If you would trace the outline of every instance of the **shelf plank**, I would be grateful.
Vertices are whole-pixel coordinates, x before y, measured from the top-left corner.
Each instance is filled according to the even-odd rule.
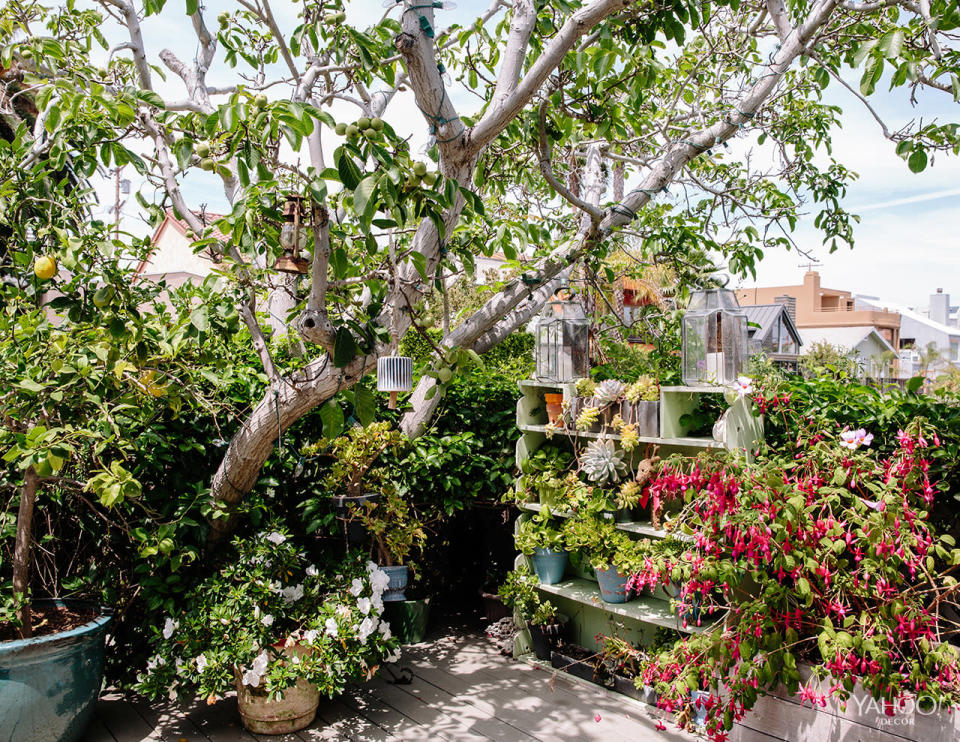
[[[691,623],[684,627],[681,621],[671,609],[669,602],[652,597],[642,596],[620,604],[607,603],[602,600],[597,583],[582,579],[571,579],[552,585],[540,584],[538,590],[575,602],[643,623],[651,624],[692,634],[705,632],[714,626],[719,619],[706,621],[700,626]]]
[[[646,521],[631,521],[614,523],[617,528],[624,531],[653,538],[662,539],[667,537],[668,533],[664,530],[655,529]],[[545,508],[541,503],[521,503],[517,506],[523,510],[539,513]],[[551,511],[551,515],[555,517],[568,518],[572,516],[572,513],[565,511]],[[677,538],[683,538],[682,534],[678,534]]]
[[[723,443],[707,437],[687,437],[669,438],[646,436],[639,436],[639,442],[675,447],[711,449],[724,449]],[[564,428],[553,430],[553,436],[562,436],[596,439],[602,438],[613,441],[621,440],[621,434],[606,432],[569,430]],[[518,428],[523,432],[547,433],[547,426],[543,424],[518,424]]]

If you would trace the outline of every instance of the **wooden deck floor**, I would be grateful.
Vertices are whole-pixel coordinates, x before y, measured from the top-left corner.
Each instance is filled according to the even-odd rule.
[[[464,740],[510,742],[596,740],[606,742],[665,742],[693,738],[668,726],[668,731],[656,731],[654,714],[642,705],[597,688],[500,656],[491,644],[474,634],[448,636],[406,648],[400,666],[410,667],[415,676],[409,685],[393,685],[379,678],[336,699],[322,700],[315,723],[297,734],[274,737],[253,735],[241,727],[234,697],[211,706],[201,703],[185,708],[155,705],[109,693],[98,702],[95,719],[83,742],[133,742],[163,740],[174,742],[227,742],[259,740],[290,742],[329,740],[363,742],[397,740]]]

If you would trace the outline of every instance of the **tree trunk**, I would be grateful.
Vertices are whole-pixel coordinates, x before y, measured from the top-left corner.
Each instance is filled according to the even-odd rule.
[[[13,561],[13,590],[14,596],[20,595],[22,600],[18,613],[21,624],[18,634],[21,639],[31,638],[32,634],[31,601],[29,597],[32,536],[32,521],[39,478],[32,466],[26,470],[21,492],[16,528],[16,537]]]

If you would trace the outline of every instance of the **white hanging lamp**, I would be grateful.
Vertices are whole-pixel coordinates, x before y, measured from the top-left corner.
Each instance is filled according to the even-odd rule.
[[[413,387],[413,358],[404,356],[392,355],[379,358],[377,365],[377,389],[381,392],[388,392],[390,396],[388,405],[389,409],[396,409],[398,392],[410,392]]]

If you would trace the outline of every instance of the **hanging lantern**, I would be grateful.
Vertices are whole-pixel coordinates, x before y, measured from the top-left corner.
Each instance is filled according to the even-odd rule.
[[[413,384],[413,361],[411,357],[399,356],[386,356],[378,359],[377,368],[377,387],[379,392],[388,392],[390,396],[388,405],[389,409],[396,409],[398,392],[408,392],[412,390]]]
[[[562,288],[545,306],[540,315],[536,328],[535,362],[537,380],[556,383],[570,382],[589,376],[589,335],[590,323],[580,303],[570,289]]]
[[[686,385],[732,384],[745,368],[748,357],[747,315],[741,309],[733,291],[726,289],[711,289],[694,292],[682,320],[682,380]]]
[[[310,261],[306,258],[301,256],[301,250],[309,238],[309,230],[305,225],[305,214],[302,195],[294,193],[288,193],[283,211],[284,219],[280,235],[280,244],[283,249],[283,253],[274,266],[277,271],[295,274],[307,274],[310,269]]]

